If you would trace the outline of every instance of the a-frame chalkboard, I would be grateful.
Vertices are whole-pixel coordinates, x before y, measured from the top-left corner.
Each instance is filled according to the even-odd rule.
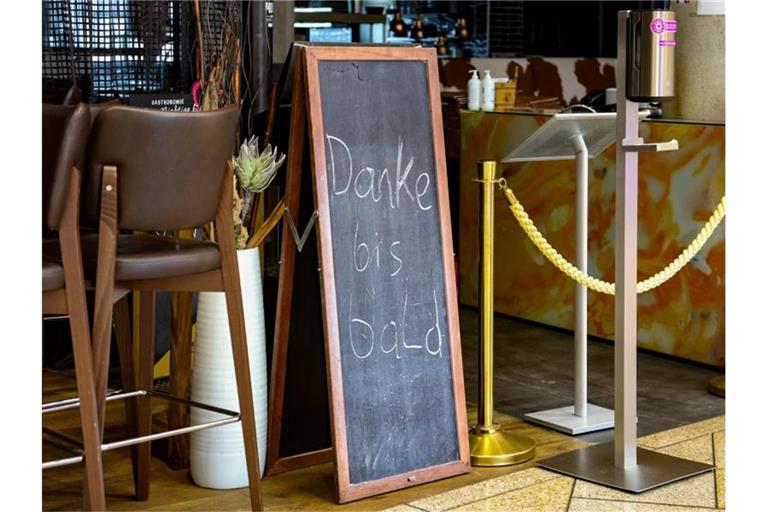
[[[467,427],[439,89],[435,49],[371,46],[297,47],[287,184],[286,205],[294,219],[298,216],[301,164],[291,166],[304,155],[304,118],[308,123],[309,154],[317,222],[317,250],[333,451],[318,449],[285,457],[279,456],[285,398],[289,332],[303,318],[290,318],[296,303],[291,289],[311,283],[294,281],[297,268],[292,258],[283,251],[275,342],[270,410],[270,451],[267,464],[274,472],[319,462],[334,454],[339,501],[345,502],[466,472],[469,468]],[[285,227],[283,250],[295,247]]]

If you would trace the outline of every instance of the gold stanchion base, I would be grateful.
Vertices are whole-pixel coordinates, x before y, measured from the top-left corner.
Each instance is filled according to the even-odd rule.
[[[709,382],[709,392],[717,396],[725,398],[725,375],[721,375],[713,378]]]
[[[502,466],[522,463],[533,459],[535,455],[535,442],[529,437],[499,430],[497,428],[485,429],[479,426],[473,426],[470,431],[469,438],[471,462],[471,466]]]

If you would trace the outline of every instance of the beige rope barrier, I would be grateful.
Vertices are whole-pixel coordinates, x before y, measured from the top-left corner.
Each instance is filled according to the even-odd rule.
[[[501,179],[498,182],[513,214],[523,230],[534,245],[553,265],[572,279],[594,291],[611,295],[615,295],[615,283],[611,283],[595,278],[580,270],[562,256],[546,239],[538,230],[513,192],[507,185],[505,180]],[[637,290],[638,294],[654,289],[671,278],[694,257],[710,237],[725,216],[725,196],[723,196],[715,210],[701,230],[691,243],[668,265],[658,273],[638,283]]]

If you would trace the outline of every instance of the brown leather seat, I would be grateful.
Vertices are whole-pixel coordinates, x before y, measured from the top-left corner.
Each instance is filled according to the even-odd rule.
[[[212,242],[183,239],[173,239],[151,234],[135,234],[131,235],[119,235],[117,243],[117,252],[115,262],[115,279],[119,281],[171,277],[200,273],[220,268],[220,255],[217,246]],[[97,248],[98,238],[96,234],[90,234],[83,237],[84,264],[89,275],[94,275],[97,261]]]
[[[220,252],[213,242],[186,239],[170,238],[152,234],[138,233],[118,235],[115,263],[115,280],[122,281],[171,277],[200,273],[220,268]],[[95,277],[98,253],[98,233],[88,230],[81,233],[84,266],[87,275]],[[43,245],[43,257],[52,262],[60,262],[60,251],[57,240],[46,240]]]
[[[45,291],[56,290],[64,287],[64,274],[62,266],[56,262],[43,260],[42,267],[42,290]]]

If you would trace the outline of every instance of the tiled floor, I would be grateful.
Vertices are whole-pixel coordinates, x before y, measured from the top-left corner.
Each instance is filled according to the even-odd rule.
[[[663,453],[715,465],[715,471],[707,473],[640,494],[633,494],[578,480],[539,468],[532,468],[483,481],[388,509],[393,512],[492,511],[598,512],[607,511],[636,512],[687,512],[725,508],[725,418],[721,416],[644,437],[637,442],[640,446]]]
[[[573,334],[497,314],[494,320],[495,409],[512,417],[522,418],[524,414],[573,404]],[[638,435],[642,436],[693,423],[725,414],[725,400],[708,392],[708,383],[711,378],[722,375],[722,371],[694,365],[639,350],[637,364],[637,397]],[[590,338],[588,345],[588,397],[590,403],[611,409],[614,402],[614,353],[612,344]],[[477,403],[477,350],[478,312],[462,306],[460,313],[465,382],[468,402]],[[613,429],[579,435],[578,439],[594,443],[610,441],[613,437]]]

